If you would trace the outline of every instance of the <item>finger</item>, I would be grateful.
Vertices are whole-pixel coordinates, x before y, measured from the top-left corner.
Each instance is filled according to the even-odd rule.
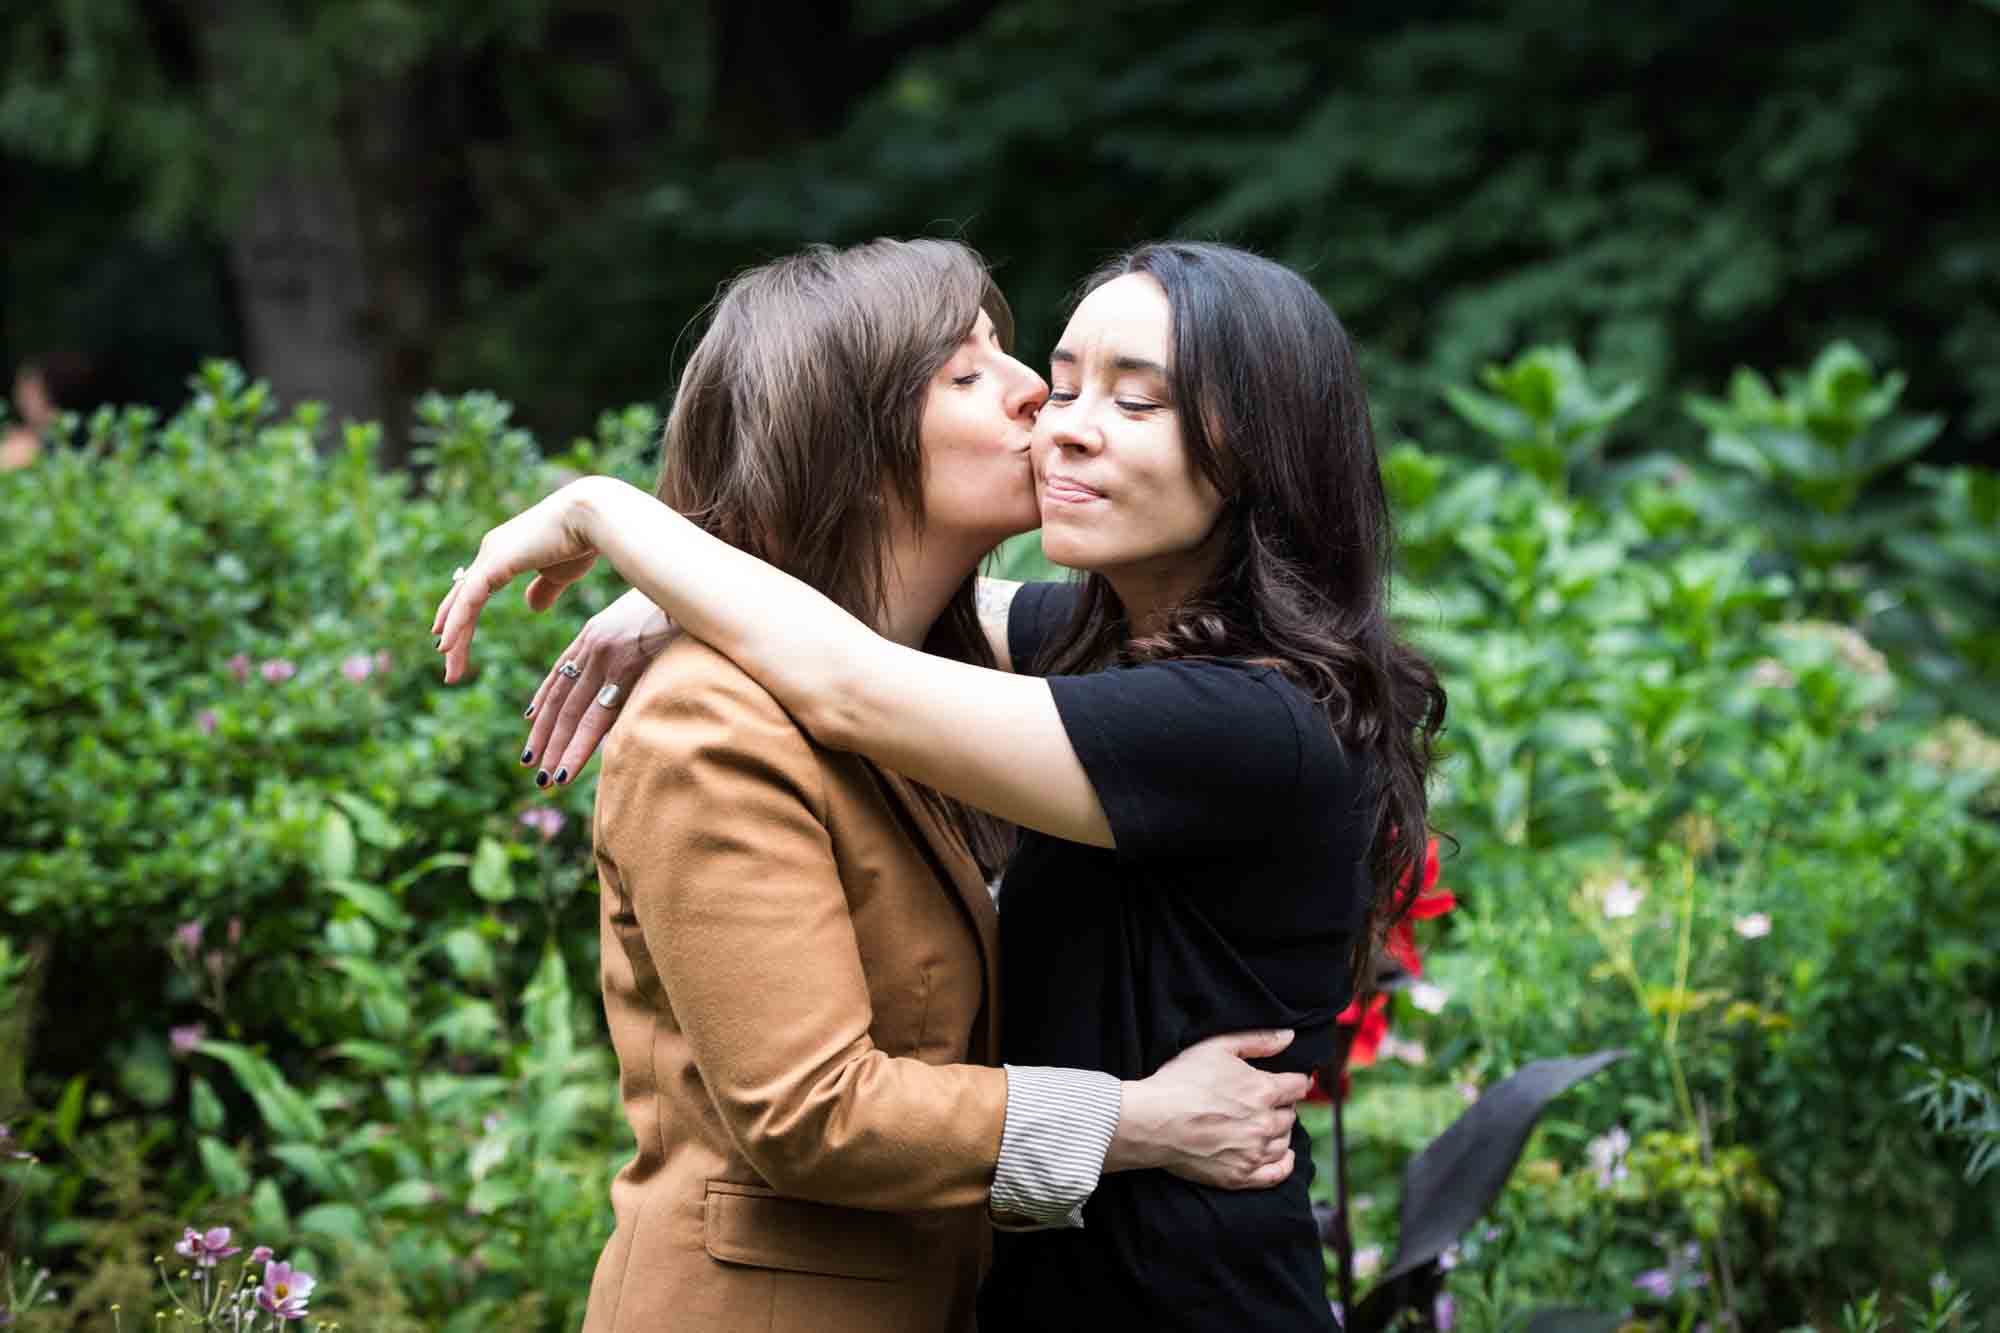
[[[584,644],[584,636],[580,633],[551,668],[538,691],[531,709],[533,720],[522,763],[530,763],[559,749],[567,741],[567,733],[559,730],[559,720],[564,703],[574,689],[575,681],[561,670],[564,665],[586,661],[591,651]]]
[[[564,748],[560,764],[572,780],[581,773],[616,720],[618,706],[606,707],[594,695],[592,701],[584,711],[572,737]],[[606,686],[600,686],[599,695]]]
[[[1291,1150],[1290,1143],[1290,1136],[1286,1135],[1272,1140],[1265,1145],[1263,1150],[1264,1164],[1271,1164],[1280,1161]]]
[[[443,626],[440,648],[446,655],[445,682],[452,683],[463,678],[479,616],[496,587],[492,576],[476,564],[461,581]],[[503,586],[507,580],[501,580],[498,586]]]
[[[1228,1033],[1212,1039],[1221,1044],[1224,1049],[1244,1060],[1266,1057],[1280,1053],[1290,1045],[1296,1035],[1289,1029]]]
[[[433,636],[441,634],[442,628],[452,603],[456,596],[458,585],[455,580],[440,601],[434,616],[430,631]]]
[[[554,756],[557,744],[567,748],[574,736],[586,710],[592,707],[594,698],[604,683],[605,674],[595,655],[589,663],[578,663],[583,669],[563,703],[552,735],[551,749],[545,757],[544,768],[548,767],[546,758]],[[578,771],[559,762],[552,772],[553,781],[564,786]]]
[[[537,689],[524,716],[532,718],[544,711],[543,705],[557,683],[568,679],[560,674],[561,664],[587,654],[588,648],[586,641],[588,630],[588,626],[580,631],[557,657]]]
[[[1302,1100],[1311,1089],[1312,1079],[1310,1075],[1294,1073],[1270,1074],[1268,1085],[1271,1095],[1271,1105],[1285,1107]]]
[[[1251,1173],[1248,1188],[1269,1188],[1282,1183],[1290,1177],[1296,1165],[1296,1153],[1288,1149],[1279,1160],[1260,1167]]]
[[[545,696],[533,724],[523,763],[534,763],[560,752],[561,747],[567,743],[568,735],[562,724],[562,712],[568,700],[575,692],[576,682],[558,671]],[[543,764],[543,768],[552,770],[553,765]],[[576,659],[564,658],[565,664]]]

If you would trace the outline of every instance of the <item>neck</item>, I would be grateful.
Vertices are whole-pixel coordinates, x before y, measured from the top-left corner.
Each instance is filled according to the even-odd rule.
[[[1217,554],[1216,539],[1212,536],[1194,551],[1167,560],[1102,571],[1125,612],[1129,635],[1142,638],[1164,628],[1171,613],[1196,592],[1215,573]]]
[[[966,578],[975,572],[988,547],[971,538],[954,539],[933,529],[920,537],[905,524],[899,524],[891,537],[885,568],[886,592],[882,623],[876,627],[882,635],[908,647],[921,648],[935,623]]]

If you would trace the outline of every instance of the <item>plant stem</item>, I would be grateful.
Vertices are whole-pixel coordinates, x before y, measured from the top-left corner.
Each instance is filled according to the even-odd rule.
[[[1689,1128],[1696,1128],[1696,1114],[1676,1048],[1680,1018],[1687,1002],[1687,981],[1690,963],[1693,909],[1695,892],[1694,863],[1691,856],[1684,863],[1684,881],[1674,986],[1665,1026],[1664,1039],[1665,1052],[1677,1099],[1685,1122]]]
[[[1740,1327],[1734,1312],[1736,1300],[1730,1271],[1731,1267],[1723,1227],[1718,1227],[1714,1243],[1716,1265],[1718,1270],[1721,1306],[1718,1312],[1718,1325],[1726,1318],[1732,1328]],[[1702,1159],[1704,1167],[1713,1167],[1713,1154],[1707,1107],[1705,1100],[1698,1104],[1697,1126]]]
[[[1341,1302],[1341,1320],[1343,1329],[1353,1314],[1354,1302],[1352,1263],[1352,1236],[1350,1224],[1350,1203],[1344,1135],[1343,1098],[1340,1092],[1338,1067],[1332,1069],[1334,1081],[1330,1089],[1333,1111],[1333,1140],[1337,1198],[1335,1225],[1336,1254]],[[1336,1062],[1336,1066],[1345,1065],[1345,1050],[1343,1045],[1342,1057]]]

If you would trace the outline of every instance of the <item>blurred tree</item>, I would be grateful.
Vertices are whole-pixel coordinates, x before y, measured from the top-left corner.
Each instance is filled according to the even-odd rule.
[[[993,257],[1020,310],[1031,356],[1048,346],[1068,287],[1107,251],[1158,234],[1218,235],[1255,245],[1312,273],[1367,348],[1386,433],[1456,438],[1436,388],[1530,342],[1570,341],[1604,369],[1666,388],[1715,389],[1736,364],[1800,363],[1836,335],[1911,371],[1913,395],[1950,413],[1942,454],[1969,458],[2000,428],[2000,205],[1974,187],[2000,164],[1991,124],[2000,123],[2000,11],[1985,3],[1646,6],[1609,17],[1568,0],[1301,7],[1257,0],[1222,9],[1188,0],[928,0],[739,0],[673,8],[619,0],[291,0],[74,0],[0,19],[0,142],[14,178],[52,164],[123,192],[121,226],[155,237],[205,238],[228,255],[243,348],[284,392],[333,394],[344,411],[406,406],[419,385],[494,386],[545,427],[578,428],[603,404],[666,396],[677,334],[729,271],[807,241],[955,230]],[[31,351],[32,324],[8,303],[6,351]],[[1632,438],[1688,429],[1659,406]],[[30,222],[60,228],[66,214],[45,200]]]

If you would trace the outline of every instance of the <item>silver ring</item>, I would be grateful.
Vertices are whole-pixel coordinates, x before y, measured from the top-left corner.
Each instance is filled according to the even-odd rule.
[[[559,674],[572,681],[579,679],[582,674],[580,667],[573,660],[563,662],[557,669]]]
[[[455,568],[451,575],[451,581],[454,585],[465,577],[467,572],[465,568],[461,566]]]
[[[622,693],[621,687],[615,683],[607,683],[598,693],[595,700],[596,704],[607,709],[616,708]]]

